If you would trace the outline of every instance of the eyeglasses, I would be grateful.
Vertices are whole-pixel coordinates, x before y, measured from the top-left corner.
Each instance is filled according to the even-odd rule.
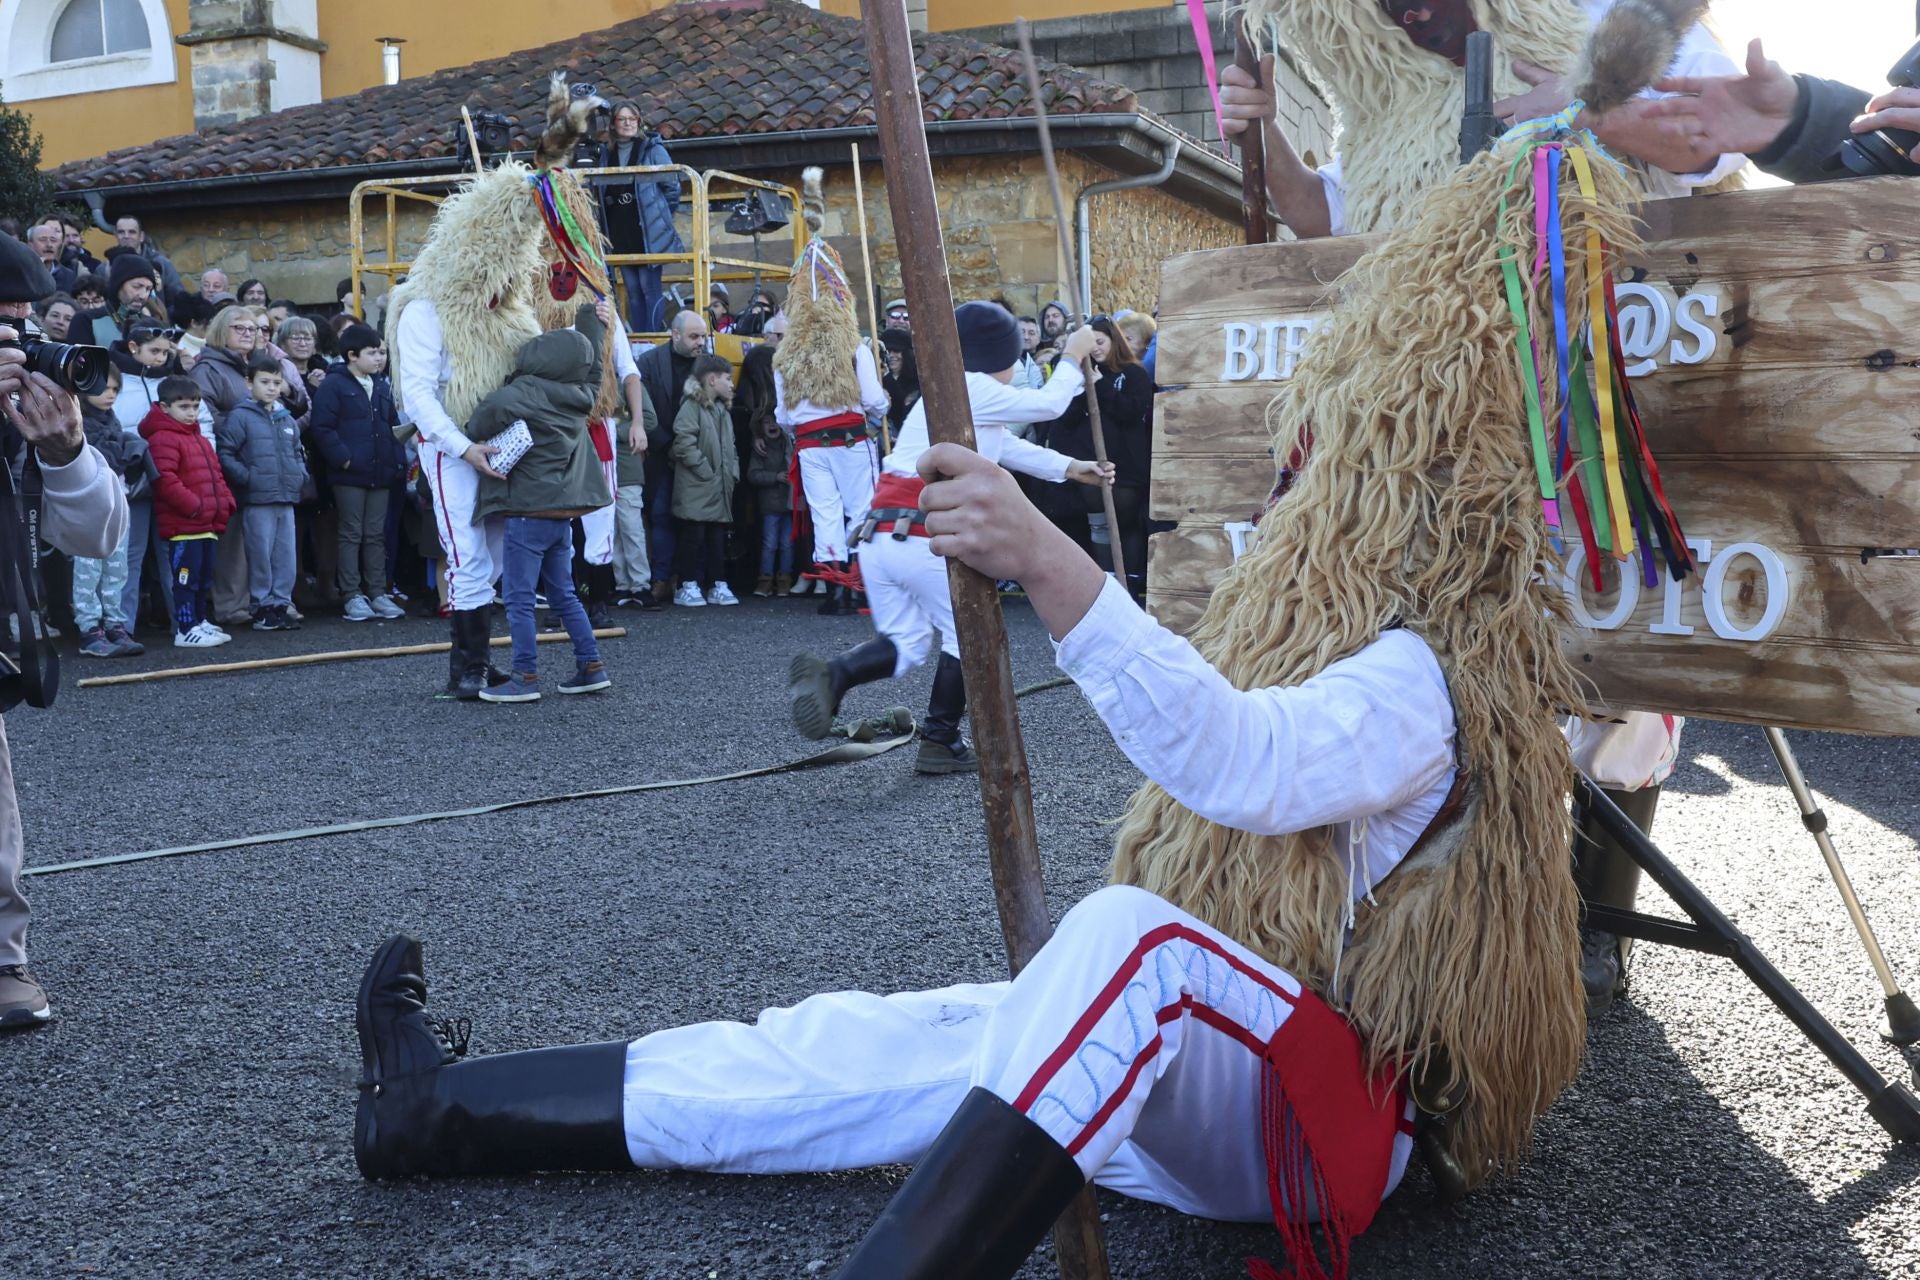
[[[229,332],[248,333],[258,332],[258,326],[253,324],[235,323],[229,326]]]

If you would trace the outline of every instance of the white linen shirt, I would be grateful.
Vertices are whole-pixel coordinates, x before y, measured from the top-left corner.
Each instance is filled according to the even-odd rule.
[[[860,397],[860,409],[870,420],[885,413],[890,406],[890,399],[878,375],[871,349],[863,342],[855,351],[854,362]],[[789,404],[781,372],[776,369],[774,375],[777,402],[775,421],[790,432],[800,425],[852,411],[853,406],[820,407],[804,400],[796,404]]]
[[[1075,459],[1029,441],[1006,430],[1009,424],[1050,421],[1060,416],[1085,384],[1080,366],[1063,360],[1041,389],[1029,389],[1005,384],[987,373],[968,372],[965,376],[974,429],[976,452],[1006,468],[1052,482],[1062,482]],[[885,473],[910,477],[917,474],[917,458],[930,447],[924,396],[910,410],[882,466]]]
[[[1389,630],[1366,647],[1295,686],[1238,691],[1191,646],[1142,612],[1118,583],[1109,578],[1092,608],[1056,647],[1057,665],[1077,683],[1129,759],[1181,804],[1211,822],[1265,836],[1333,825],[1339,854],[1351,859],[1354,897],[1361,897],[1399,864],[1442,806],[1455,777],[1454,716],[1443,673],[1429,646],[1410,630]]]

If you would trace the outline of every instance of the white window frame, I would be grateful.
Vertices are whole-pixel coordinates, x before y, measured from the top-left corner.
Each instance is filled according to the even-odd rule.
[[[173,83],[178,79],[175,43],[164,0],[137,0],[147,22],[150,48],[58,63],[50,63],[52,30],[70,0],[0,0],[0,49],[6,50],[4,65],[0,65],[0,92],[9,104],[104,90]]]

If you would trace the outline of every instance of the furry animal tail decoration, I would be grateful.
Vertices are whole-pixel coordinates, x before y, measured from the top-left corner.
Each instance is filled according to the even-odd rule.
[[[1706,13],[1708,0],[1619,0],[1603,16],[1586,41],[1574,73],[1575,97],[1584,101],[1588,109],[1598,115],[1620,105],[1667,72],[1686,31]]]
[[[817,166],[808,166],[802,171],[802,213],[811,235],[818,236],[823,232],[825,208],[823,185],[823,169]]]
[[[596,93],[574,98],[564,72],[556,71],[551,75],[545,127],[536,146],[536,168],[542,170],[564,167],[571,162],[576,147],[586,135],[589,119],[595,110],[608,108],[608,102]]]

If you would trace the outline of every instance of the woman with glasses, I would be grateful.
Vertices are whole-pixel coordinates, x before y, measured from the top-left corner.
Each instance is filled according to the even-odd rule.
[[[231,411],[250,397],[246,368],[249,356],[264,347],[260,323],[249,308],[233,305],[222,308],[209,325],[205,347],[189,374],[202,389],[204,405],[212,412],[212,430],[217,433]],[[211,624],[245,623],[251,620],[243,523],[237,511],[221,536],[216,553]]]

